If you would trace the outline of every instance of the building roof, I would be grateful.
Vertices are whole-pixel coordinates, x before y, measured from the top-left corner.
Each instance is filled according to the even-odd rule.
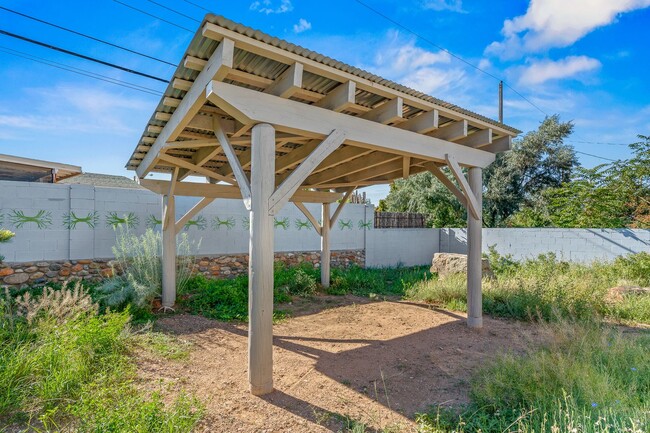
[[[313,172],[329,172],[308,178],[302,187],[324,189],[385,183],[447,162],[448,156],[462,166],[486,167],[494,158],[494,153],[509,150],[512,137],[521,133],[517,129],[370,73],[216,15],[207,14],[202,22],[145,129],[127,165],[143,178],[147,173],[180,170],[180,180],[193,173],[235,185],[228,157],[221,148],[223,139],[229,140],[245,171],[249,172],[251,137],[251,129],[255,124],[268,123],[276,128],[276,173],[280,182],[316,147],[314,141],[327,137],[336,127],[346,135],[332,156]],[[221,123],[225,136],[215,140],[215,123]]]
[[[124,188],[135,189],[145,189],[134,180],[124,176],[112,175],[93,173],[83,173],[83,174],[62,180],[58,183],[65,184],[72,184],[89,185],[99,187]]]
[[[72,165],[34,159],[15,156],[12,155],[0,154],[0,180],[29,181],[42,181],[46,179],[51,182],[53,169],[56,173],[56,181],[78,175],[82,172],[81,167]]]

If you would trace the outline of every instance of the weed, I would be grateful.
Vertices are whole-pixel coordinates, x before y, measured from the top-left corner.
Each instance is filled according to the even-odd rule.
[[[618,331],[595,323],[580,323],[559,319],[557,323],[545,325],[543,329],[547,335],[547,344],[540,349],[532,350],[524,356],[503,355],[476,375],[471,386],[471,404],[459,414],[448,409],[438,408],[418,419],[424,432],[494,432],[513,431],[530,433],[537,432],[644,432],[650,429],[649,403],[650,387],[650,339],[648,335],[624,336]]]
[[[483,279],[483,308],[486,313],[497,316],[527,320],[534,318],[552,320],[556,317],[569,317],[587,320],[600,316],[616,320],[650,323],[650,297],[646,295],[626,295],[616,303],[608,302],[607,295],[610,288],[619,284],[624,277],[629,284],[647,284],[646,267],[650,266],[650,255],[643,253],[621,258],[612,263],[593,263],[588,265],[558,261],[552,253],[518,263],[491,252],[489,256],[497,279]],[[407,298],[435,303],[449,309],[460,311],[466,311],[466,275],[459,274],[440,279],[422,281],[412,286],[407,292]]]

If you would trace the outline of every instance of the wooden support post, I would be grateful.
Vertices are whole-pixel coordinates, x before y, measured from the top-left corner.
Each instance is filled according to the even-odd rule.
[[[175,199],[174,195],[163,195],[163,213],[162,254],[162,308],[173,308],[176,298],[176,238],[175,215]]]
[[[273,218],[269,211],[269,200],[274,190],[275,158],[275,130],[270,124],[259,124],[253,127],[251,141],[252,146],[251,161],[251,191],[249,273],[249,372],[250,392],[255,395],[263,395],[273,391],[273,365],[272,352],[273,320],[274,252],[273,245],[274,231]]]
[[[328,288],[330,285],[330,260],[331,256],[330,247],[330,203],[323,203],[322,208],[321,242],[321,258],[320,256],[321,264],[321,284],[323,288]]]
[[[467,323],[470,328],[482,328],[482,219],[482,169],[478,167],[471,167],[469,170],[469,183],[471,190],[467,192],[474,195],[478,209],[478,215],[474,216],[471,212],[468,211],[468,226],[467,239],[468,243],[467,272],[467,288],[468,312]]]

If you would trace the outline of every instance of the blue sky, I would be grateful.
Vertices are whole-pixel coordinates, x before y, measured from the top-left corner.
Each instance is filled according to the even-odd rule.
[[[425,38],[419,38],[354,1],[244,0],[225,2],[209,0],[119,0],[193,31],[199,26],[188,16],[201,21],[206,9],[494,118],[497,114],[497,80],[440,50],[441,46],[495,76],[501,77],[546,114],[560,113],[562,119],[575,121],[575,132],[570,141],[578,151],[613,159],[628,157],[627,147],[618,144],[634,142],[637,134],[650,134],[650,58],[647,54],[650,37],[650,0],[518,0],[495,2],[460,0],[363,0],[367,4]],[[0,35],[0,152],[79,165],[86,171],[134,175],[123,168],[160,96],[151,95],[44,65],[5,52],[11,50],[160,91],[165,85]],[[0,5],[81,32],[178,64],[193,33],[143,14],[111,0],[45,2],[44,1],[0,1]],[[59,46],[169,80],[175,68],[81,38],[0,10],[0,29]],[[525,131],[534,130],[545,115],[506,87],[505,94],[505,122]],[[369,192],[374,202],[386,194],[387,187],[373,187]],[[584,166],[592,166],[605,161],[581,154],[579,159]],[[169,6],[188,18],[166,10],[159,5]]]

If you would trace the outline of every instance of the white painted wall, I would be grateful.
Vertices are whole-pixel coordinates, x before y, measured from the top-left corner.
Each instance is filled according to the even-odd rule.
[[[366,267],[388,267],[400,265],[411,266],[430,264],[433,254],[439,251],[439,229],[374,229],[366,232]]]
[[[141,235],[149,226],[159,231],[162,207],[160,196],[145,190],[95,187],[82,185],[66,185],[0,181],[0,226],[15,231],[16,237],[9,243],[0,245],[0,255],[4,255],[7,262],[18,262],[98,258],[111,258],[117,230],[112,218],[132,219],[131,231]],[[205,208],[184,230],[195,243],[200,243],[199,255],[247,253],[249,248],[248,213],[240,200],[218,199]],[[320,249],[320,239],[312,227],[302,227],[298,223],[308,221],[293,204],[287,204],[276,217],[275,240],[275,251],[316,251]],[[332,250],[364,249],[365,244],[365,231],[364,222],[372,224],[374,208],[361,205],[347,204],[343,210],[331,233]],[[178,197],[176,204],[177,219],[186,213],[199,199],[188,197]],[[87,219],[70,227],[65,218],[74,217]],[[320,205],[308,204],[308,208],[317,217],[321,214]],[[39,216],[40,225],[32,221],[21,222],[22,215],[29,217]]]
[[[63,185],[0,181],[0,226],[16,232],[16,236],[10,243],[0,245],[0,255],[4,255],[7,262],[21,262],[111,257],[116,234],[110,217],[124,218],[129,215],[136,221],[131,229],[139,235],[149,226],[160,229],[153,219],[161,220],[161,197],[149,191],[76,185]],[[332,231],[332,250],[366,249],[366,264],[373,267],[429,264],[434,251],[466,253],[466,229],[369,229],[364,225],[372,225],[374,209],[370,206],[347,204]],[[550,252],[565,260],[584,262],[596,260],[610,260],[618,256],[644,251],[650,252],[650,230],[612,229],[484,229],[482,249],[485,253],[492,244],[503,255],[509,254],[519,260]],[[216,200],[193,219],[197,224],[184,228],[194,242],[201,240],[200,255],[238,254],[248,252],[249,237],[246,222],[248,214],[240,200]],[[288,204],[276,217],[276,221],[288,223],[286,228],[279,225],[275,228],[275,251],[319,251],[320,239],[311,227],[299,227],[298,222],[307,220],[293,204]],[[176,205],[177,219],[197,202],[197,198],[179,197]],[[73,216],[90,219],[94,226],[82,221],[69,229],[65,219]],[[306,205],[315,216],[320,216],[320,205]],[[40,225],[27,217],[37,217]]]

